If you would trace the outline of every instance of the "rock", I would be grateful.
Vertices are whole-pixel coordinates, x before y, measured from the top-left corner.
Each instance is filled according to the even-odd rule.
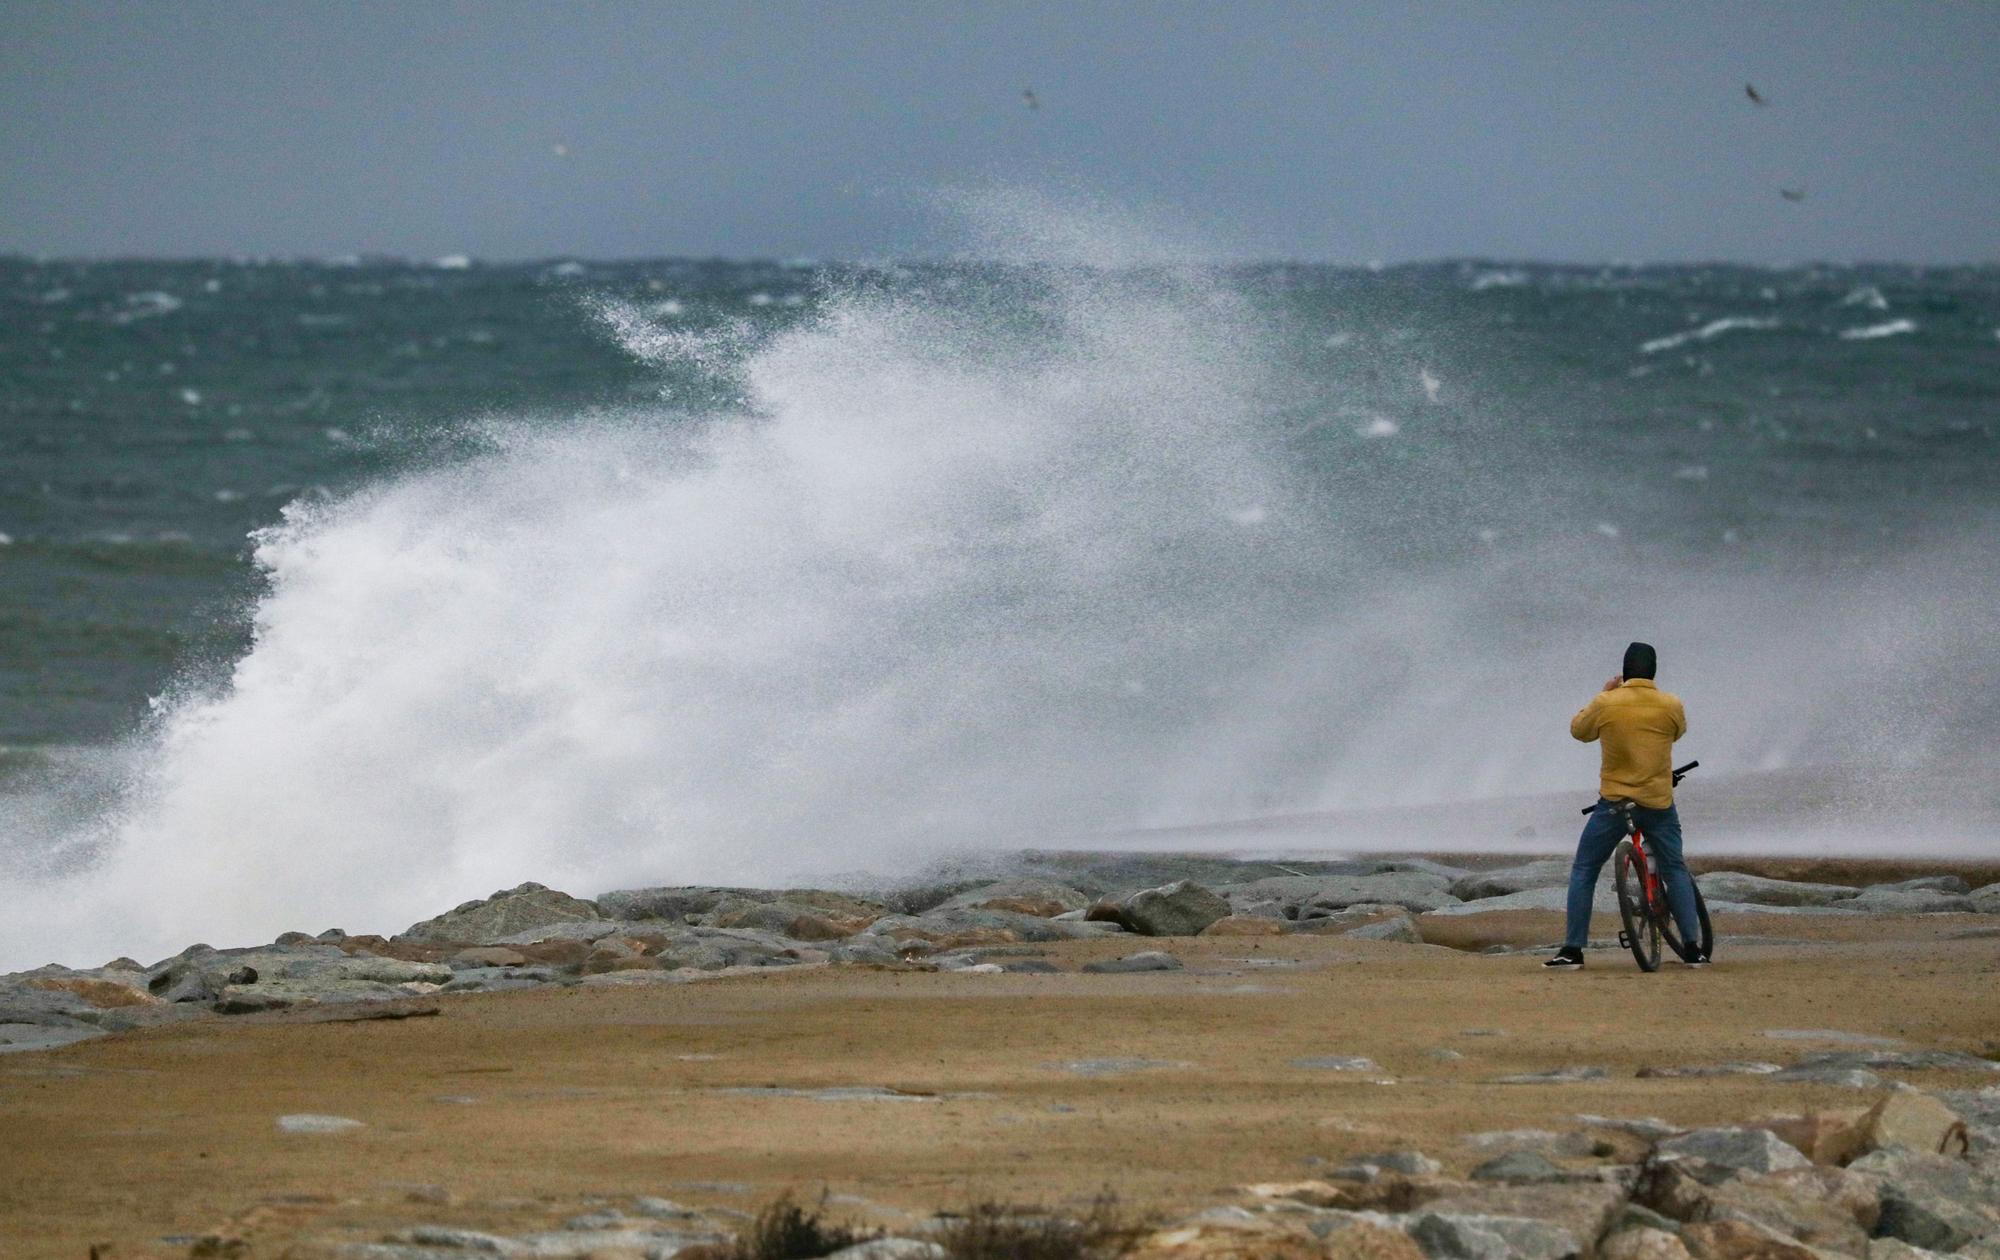
[[[413,1246],[506,1255],[519,1255],[526,1251],[524,1247],[512,1239],[474,1230],[430,1225],[395,1232],[387,1235],[385,1241],[394,1244],[408,1244]]]
[[[1975,910],[1984,913],[2000,913],[2000,881],[1982,887],[1971,893],[1969,898]]]
[[[1237,913],[1215,920],[1202,931],[1202,936],[1277,936],[1286,934],[1289,928],[1285,919]]]
[[[1962,1155],[1969,1151],[1970,1143],[1967,1127],[1961,1118],[1942,1103],[1926,1095],[1912,1091],[1898,1091],[1886,1095],[1867,1114],[1861,1123],[1863,1147],[1866,1151],[1903,1150],[1935,1154]]]
[[[1888,914],[1943,913],[1971,913],[1978,911],[1978,905],[1970,897],[1941,892],[1934,889],[1899,889],[1887,887],[1873,887],[1865,890],[1856,897],[1841,903],[1839,909]]]
[[[1696,1260],[1824,1260],[1811,1248],[1753,1225],[1737,1221],[1716,1221],[1689,1225],[1682,1232],[1682,1240]]]
[[[449,912],[410,926],[397,939],[424,942],[470,944],[491,944],[524,931],[566,921],[593,920],[600,917],[598,906],[530,881],[480,900],[466,902]]]
[[[615,890],[601,894],[594,900],[599,914],[623,921],[663,920],[678,927],[691,919],[711,913],[723,901],[733,898],[754,901],[775,899],[776,894],[765,890],[703,886],[671,886]]]
[[[1530,1152],[1540,1155],[1573,1158],[1587,1157],[1598,1153],[1598,1142],[1585,1133],[1530,1129],[1517,1129],[1468,1134],[1465,1143],[1480,1151]]]
[[[1089,1077],[1117,1075],[1138,1071],[1181,1068],[1189,1066],[1186,1062],[1157,1060],[1134,1057],[1118,1058],[1094,1058],[1042,1064],[1046,1068]]]
[[[1770,1038],[1789,1041],[1823,1041],[1854,1045],[1893,1047],[1908,1044],[1894,1038],[1834,1029],[1772,1029],[1764,1031],[1763,1035]]]
[[[1448,880],[1430,872],[1411,870],[1363,875],[1329,875],[1281,876],[1218,886],[1217,891],[1233,905],[1243,907],[1274,901],[1287,908],[1288,916],[1306,919],[1357,906],[1397,907],[1420,912],[1458,903],[1448,890]]]
[[[1656,1117],[1608,1117],[1584,1113],[1574,1116],[1577,1122],[1586,1126],[1624,1133],[1651,1141],[1655,1141],[1680,1134],[1685,1131]]]
[[[1598,1260],[1691,1260],[1691,1254],[1676,1234],[1653,1228],[1637,1227],[1621,1230],[1608,1236],[1597,1248]]]
[[[1768,1173],[1784,1169],[1807,1167],[1810,1163],[1802,1153],[1768,1129],[1727,1127],[1699,1129],[1661,1142],[1655,1149],[1655,1157],[1666,1159],[1694,1159],[1725,1168],[1746,1172]]]
[[[0,1054],[27,1052],[57,1048],[105,1035],[108,1030],[81,1024],[63,1026],[41,1023],[17,1023],[0,1021]]]
[[[1829,1051],[1810,1054],[1800,1060],[1799,1067],[1917,1071],[2000,1072],[2000,1063],[1959,1052],[1939,1050],[1870,1050],[1866,1051]]]
[[[1955,1250],[1982,1236],[2000,1233],[2000,1176],[1982,1171],[1963,1158],[1897,1149],[1886,1149],[1866,1154],[1849,1165],[1849,1171],[1867,1177],[1879,1187],[1881,1208],[1875,1233],[1934,1250]]]
[[[1780,1073],[1784,1069],[1779,1064],[1754,1061],[1728,1061],[1720,1063],[1700,1065],[1650,1066],[1640,1068],[1636,1075],[1643,1079],[1672,1078],[1696,1078],[1745,1075],[1768,1075]]]
[[[1475,1167],[1469,1175],[1476,1181],[1493,1181],[1513,1183],[1552,1183],[1566,1180],[1569,1176],[1568,1172],[1542,1155],[1531,1151],[1517,1150],[1499,1155]]]
[[[1696,883],[1706,900],[1712,903],[1738,903],[1775,906],[1828,906],[1857,897],[1861,890],[1852,886],[1773,879],[1735,872],[1720,871],[1696,876]]]
[[[1410,1149],[1366,1154],[1355,1157],[1354,1163],[1372,1166],[1382,1171],[1417,1177],[1434,1177],[1442,1172],[1442,1164],[1418,1151]]]
[[[1445,906],[1428,913],[1442,917],[1455,917],[1464,915],[1520,911],[1540,911],[1561,912],[1566,909],[1567,891],[1565,886],[1547,886]],[[1612,879],[1607,874],[1601,878],[1593,893],[1593,913],[1616,916],[1617,912],[1616,897]]]
[[[1094,918],[1107,916],[1135,933],[1152,936],[1193,936],[1230,913],[1229,903],[1212,891],[1188,880],[1180,880],[1160,887],[1142,890],[1120,899],[1101,901],[1089,911]]]
[[[1773,1074],[1770,1079],[1777,1082],[1808,1084],[1857,1089],[1875,1089],[1885,1086],[1884,1078],[1864,1069],[1842,1068],[1820,1065],[1803,1065],[1785,1069]]]
[[[1563,1260],[1582,1255],[1582,1244],[1569,1231],[1543,1221],[1509,1217],[1451,1214],[1427,1211],[1413,1215],[1406,1229],[1431,1260]]]
[[[945,947],[957,947],[1096,938],[1117,930],[1114,925],[1101,922],[1061,921],[1008,911],[989,909],[937,909],[918,916],[888,914],[867,927],[865,935],[889,938],[906,945],[911,940],[927,941]]]
[[[1383,1069],[1373,1060],[1366,1057],[1333,1057],[1302,1058],[1290,1060],[1289,1067],[1306,1070],[1379,1073]]]
[[[895,1237],[886,1237],[857,1244],[829,1253],[824,1260],[945,1260],[949,1253],[937,1243],[919,1239]]]
[[[1816,1164],[1830,1166],[1844,1165],[1864,1151],[1864,1122],[1869,1109],[1855,1108],[1841,1110],[1809,1112],[1801,1116],[1773,1117],[1763,1122],[1773,1133],[1805,1155]]]
[[[1128,1260],[1321,1260],[1326,1254],[1317,1240],[1268,1222],[1197,1221],[1154,1232],[1139,1240],[1133,1250],[1124,1253]],[[1402,1260],[1423,1254],[1412,1249],[1412,1253],[1381,1252],[1382,1257]]]
[[[483,946],[461,950],[451,956],[447,961],[454,969],[522,967],[528,964],[528,958],[518,950],[501,946]]]
[[[743,904],[731,909],[718,911],[712,916],[713,926],[727,928],[749,928],[767,931],[790,939],[806,941],[842,940],[860,933],[883,916],[880,912],[863,915],[845,915],[791,901],[781,900]]]
[[[1865,1251],[1869,1229],[1877,1222],[1877,1200],[1864,1178],[1831,1168],[1810,1168],[1767,1175],[1745,1175],[1720,1182],[1703,1192],[1697,1220],[1739,1220],[1801,1243],[1853,1256]]]
[[[1932,1257],[1946,1257],[1946,1254],[1916,1247],[1893,1238],[1878,1238],[1870,1241],[1865,1260],[1928,1260]]]
[[[1594,1066],[1567,1066],[1536,1073],[1517,1074],[1493,1078],[1490,1083],[1514,1085],[1519,1084],[1555,1084],[1574,1083],[1606,1079],[1608,1075],[1606,1068]]]
[[[1866,891],[1934,891],[1955,895],[1966,895],[1972,891],[1966,880],[1960,876],[1951,874],[1915,878],[1898,882],[1870,885]]]
[[[1102,960],[1084,964],[1079,970],[1087,973],[1102,974],[1116,974],[1183,970],[1183,963],[1172,955],[1156,951],[1149,951],[1112,960]]]
[[[1456,880],[1449,885],[1449,893],[1463,901],[1481,900],[1515,894],[1532,889],[1567,888],[1571,860],[1550,858],[1506,868],[1474,872]]]
[[[1424,1260],[1425,1253],[1409,1235],[1397,1229],[1363,1221],[1355,1221],[1328,1234],[1324,1239],[1324,1260]]]
[[[1355,928],[1344,935],[1352,939],[1379,940],[1413,944],[1425,943],[1415,920],[1410,914],[1403,914]]]
[[[282,1115],[276,1118],[276,1127],[282,1132],[290,1134],[334,1134],[347,1132],[364,1127],[362,1122],[350,1118],[331,1115],[302,1113]]]
[[[1622,1185],[1592,1180],[1537,1184],[1486,1182],[1459,1187],[1423,1205],[1423,1210],[1447,1215],[1532,1220],[1553,1226],[1578,1239],[1593,1239],[1602,1235],[1626,1208],[1626,1194]]]
[[[143,973],[121,972],[132,977],[133,982],[87,975],[42,977],[27,981],[27,987],[46,991],[70,993],[95,1009],[158,1005],[161,1000],[142,987]]]
[[[1065,913],[1087,909],[1091,899],[1074,887],[1049,879],[1025,878],[999,881],[964,891],[944,901],[942,909],[998,909],[1050,918]]]
[[[388,1000],[430,990],[453,980],[453,969],[441,963],[413,962],[364,954],[350,955],[332,944],[307,944],[242,950],[217,951],[205,946],[194,947],[146,972],[147,990],[166,1002],[215,1002],[223,1013],[244,1013],[303,1004]]]

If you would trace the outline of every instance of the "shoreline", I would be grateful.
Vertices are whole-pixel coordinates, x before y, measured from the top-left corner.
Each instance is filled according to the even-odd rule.
[[[1910,1092],[1964,1116],[1977,1140],[1961,1162],[1981,1178],[2000,1170],[2000,916],[1976,911],[1798,913],[1799,907],[1717,910],[1717,965],[1642,975],[1616,947],[1594,951],[1583,973],[1545,975],[1532,953],[1559,932],[1560,914],[1540,908],[1444,913],[1378,900],[1328,907],[1308,893],[1445,898],[1452,883],[1534,878],[1507,866],[1447,877],[1434,859],[1394,859],[1408,870],[1271,876],[1251,862],[1198,935],[1143,935],[1130,926],[1188,927],[1195,894],[1149,886],[1085,899],[1084,915],[1111,901],[1128,920],[1041,917],[1066,899],[1044,876],[972,887],[913,914],[890,908],[849,935],[810,940],[693,919],[778,920],[799,933],[853,928],[858,899],[805,889],[759,902],[718,889],[635,889],[588,903],[533,887],[458,908],[392,939],[298,940],[183,959],[164,973],[181,999],[103,1011],[199,1010],[75,1044],[0,1058],[0,1221],[11,1255],[76,1257],[105,1242],[104,1260],[207,1254],[359,1260],[449,1260],[471,1248],[525,1255],[662,1255],[713,1244],[787,1190],[841,1218],[923,1242],[937,1212],[988,1199],[1079,1215],[1107,1187],[1150,1227],[1133,1255],[1163,1260],[1232,1256],[1441,1255],[1433,1219],[1536,1221],[1591,1256],[1623,1229],[1670,1134],[1755,1122],[1794,1134]],[[1890,1175],[1853,1153],[1813,1174],[1844,1187],[1891,1185]],[[1715,1255],[1707,1221],[1671,1222],[1685,1255]],[[1869,1232],[1850,1222],[1820,1253],[1868,1258]],[[1071,870],[1155,875],[1164,869],[1113,853]],[[1730,1193],[1779,1195],[1767,1176],[1735,1169],[1722,1178]],[[401,967],[473,981],[467,992],[390,979]],[[1297,897],[1298,919],[1254,913],[1264,892]],[[1410,1152],[1409,1171],[1351,1172],[1382,1153]],[[1503,1154],[1543,1181],[1476,1175]],[[650,909],[683,919],[561,917]],[[69,977],[102,1001],[117,979]]]

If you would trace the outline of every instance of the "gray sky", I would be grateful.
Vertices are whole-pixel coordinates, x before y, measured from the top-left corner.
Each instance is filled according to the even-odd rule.
[[[1475,255],[1586,260],[2000,259],[2000,3],[1276,3],[910,2],[188,3],[0,0],[0,251],[63,254],[253,254],[877,256],[935,246],[924,190],[996,181],[1083,190],[1189,223],[1218,255],[1345,261]],[[1746,79],[1771,100],[1761,109],[1744,97]]]

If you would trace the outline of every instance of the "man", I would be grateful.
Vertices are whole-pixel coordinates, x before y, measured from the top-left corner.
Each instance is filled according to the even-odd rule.
[[[1623,818],[1610,802],[1629,799],[1639,806],[1634,810],[1684,942],[1700,941],[1692,881],[1683,860],[1681,826],[1673,803],[1672,746],[1688,730],[1681,700],[1655,687],[1656,651],[1650,644],[1634,642],[1625,651],[1622,675],[1611,678],[1600,693],[1571,720],[1571,733],[1579,742],[1601,741],[1600,799],[1584,827],[1570,874],[1565,939],[1561,950],[1543,965],[1552,969],[1581,969],[1591,920],[1595,889],[1602,869],[1625,834]],[[1706,966],[1709,958],[1701,954],[1684,960],[1691,966]]]

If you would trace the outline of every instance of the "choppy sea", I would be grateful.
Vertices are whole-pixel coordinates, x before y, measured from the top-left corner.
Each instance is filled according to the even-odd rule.
[[[707,261],[42,261],[0,262],[0,878],[45,890],[37,933],[82,915],[172,943],[188,915],[158,907],[206,894],[250,931],[419,914],[519,879],[755,878],[898,861],[931,845],[1006,842],[1296,810],[1420,806],[1589,784],[1590,764],[1561,728],[1634,637],[1659,644],[1663,680],[1689,704],[1692,752],[1719,776],[1859,765],[1925,767],[1920,803],[1946,767],[1992,765],[2000,679],[2000,268],[1494,265],[1094,267],[1074,259],[860,266]],[[1924,844],[1908,812],[1876,844]],[[1944,775],[1990,805],[1990,785]]]

